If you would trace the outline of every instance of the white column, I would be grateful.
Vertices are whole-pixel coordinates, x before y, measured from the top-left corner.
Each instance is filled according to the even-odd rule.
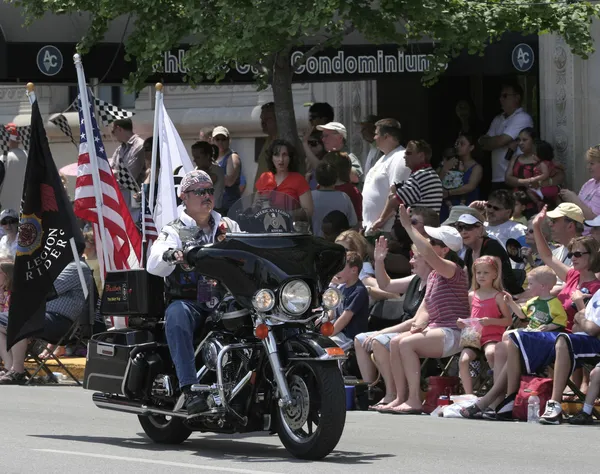
[[[564,165],[567,172],[567,186],[577,192],[585,181],[589,179],[584,158],[586,150],[599,142],[600,114],[597,107],[600,96],[600,56],[596,53],[586,60],[573,55],[562,37],[555,35],[541,35],[539,41],[540,69],[540,114],[542,138],[552,143],[555,148],[556,161]],[[600,39],[600,29],[597,22],[592,27],[595,40]]]

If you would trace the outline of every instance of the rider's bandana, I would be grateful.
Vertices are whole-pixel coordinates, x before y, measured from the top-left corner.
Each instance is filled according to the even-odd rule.
[[[212,186],[213,183],[209,175],[205,172],[201,170],[193,170],[185,175],[181,183],[180,188],[180,193],[186,192],[192,185],[197,184],[205,184]]]

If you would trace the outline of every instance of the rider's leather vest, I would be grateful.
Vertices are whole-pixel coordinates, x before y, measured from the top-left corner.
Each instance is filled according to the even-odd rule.
[[[198,281],[203,279],[202,275],[198,274],[193,268],[186,265],[175,265],[173,272],[165,278],[165,292],[168,300],[180,299],[197,300]],[[177,233],[183,244],[182,234],[181,230],[187,227],[179,218],[169,224]],[[222,217],[220,223],[225,225],[228,232],[230,228],[228,219]]]

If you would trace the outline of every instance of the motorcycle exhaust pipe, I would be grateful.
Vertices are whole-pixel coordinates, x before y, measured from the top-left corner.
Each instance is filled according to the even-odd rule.
[[[155,415],[172,416],[184,418],[188,417],[187,412],[176,412],[169,410],[165,410],[146,406],[139,402],[128,400],[122,397],[109,397],[102,393],[98,392],[92,395],[92,400],[98,408],[134,414],[141,415]]]

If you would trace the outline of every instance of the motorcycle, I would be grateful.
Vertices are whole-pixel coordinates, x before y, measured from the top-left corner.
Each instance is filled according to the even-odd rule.
[[[315,320],[341,303],[341,293],[328,285],[330,280],[346,264],[343,247],[310,235],[308,218],[298,203],[281,194],[244,196],[231,209],[228,216],[239,224],[242,232],[223,235],[215,243],[203,246],[194,241],[194,229],[188,229],[190,238],[184,241],[185,262],[191,273],[202,275],[202,285],[198,284],[198,296],[212,311],[200,334],[195,335],[197,377],[199,382],[190,389],[207,397],[208,411],[188,417],[164,333],[164,281],[141,270],[107,273],[101,308],[103,316],[128,316],[128,327],[96,334],[89,341],[83,388],[95,391],[92,400],[100,408],[136,414],[145,433],[156,443],[177,444],[184,442],[194,431],[230,434],[263,431],[277,433],[282,443],[294,457],[311,460],[323,459],[335,448],[343,432],[346,417],[344,382],[338,365],[345,353],[328,336],[334,331],[331,322],[315,327]]]

